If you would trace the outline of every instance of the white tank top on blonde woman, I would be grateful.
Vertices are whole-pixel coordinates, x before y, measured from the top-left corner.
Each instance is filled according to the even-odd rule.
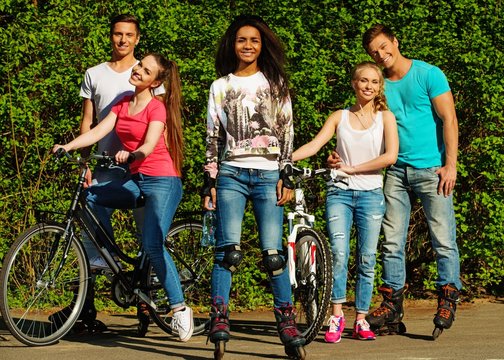
[[[384,153],[383,119],[382,112],[378,112],[370,128],[363,130],[357,130],[352,128],[349,121],[349,109],[342,110],[341,120],[337,128],[337,143],[336,150],[346,165],[355,166],[373,159]],[[358,190],[371,190],[383,187],[383,178],[381,169],[370,173],[353,175],[348,178],[348,186],[340,182],[332,183],[334,185],[343,189]]]

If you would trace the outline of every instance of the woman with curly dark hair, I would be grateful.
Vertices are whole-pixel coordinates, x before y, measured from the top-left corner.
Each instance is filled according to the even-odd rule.
[[[215,210],[217,217],[215,261],[212,276],[212,301],[210,339],[216,346],[216,358],[223,357],[225,344],[229,339],[229,313],[228,308],[232,274],[243,258],[240,246],[241,227],[247,200],[252,202],[254,214],[257,222],[264,265],[269,274],[274,298],[274,313],[277,320],[279,335],[287,353],[303,359],[305,339],[297,329],[292,302],[292,294],[285,257],[282,249],[283,205],[293,197],[293,185],[289,180],[289,175],[292,170],[292,151],[293,137],[292,108],[284,66],[285,58],[281,42],[265,22],[257,16],[239,16],[231,24],[222,38],[217,52],[215,66],[220,78],[213,82],[210,90],[207,121],[207,143],[205,171],[205,185],[203,191],[203,205],[206,210]]]

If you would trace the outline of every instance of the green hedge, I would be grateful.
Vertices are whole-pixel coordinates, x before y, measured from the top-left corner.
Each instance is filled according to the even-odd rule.
[[[0,224],[0,261],[18,234],[35,221],[33,209],[63,210],[76,172],[54,162],[48,153],[53,144],[65,142],[78,134],[81,103],[78,93],[85,69],[109,58],[108,24],[110,16],[122,12],[134,13],[141,20],[142,34],[136,57],[151,51],[160,52],[178,62],[183,80],[186,153],[184,170],[185,192],[182,208],[199,209],[198,190],[202,183],[201,168],[203,162],[207,96],[210,84],[215,79],[214,54],[217,43],[233,16],[242,13],[254,13],[262,16],[281,37],[286,47],[295,115],[296,147],[311,139],[318,131],[328,114],[351,103],[353,94],[349,82],[349,69],[357,62],[369,59],[361,46],[361,34],[374,22],[388,23],[397,33],[402,51],[406,56],[431,62],[445,71],[453,89],[460,126],[459,175],[456,190],[456,211],[463,280],[467,296],[503,295],[504,219],[504,154],[503,121],[504,97],[503,12],[500,0],[421,1],[417,0],[394,1],[384,0],[336,2],[332,0],[291,1],[224,1],[220,0],[192,1],[147,0],[139,1],[111,0],[77,2],[69,0],[30,1],[4,0],[0,5],[0,147]],[[234,278],[235,305],[256,306],[269,303],[271,296],[265,289],[266,277],[260,268],[253,218],[248,212],[245,222],[243,240],[247,256]],[[408,279],[414,294],[419,295],[426,289],[433,291],[436,268],[423,215],[417,205],[412,216],[411,230],[407,247],[409,264]],[[134,249],[128,214],[118,213],[115,218],[117,241]],[[316,226],[324,230],[324,186],[320,182],[308,185],[316,198],[313,208],[320,220]],[[301,163],[315,167],[323,166],[331,146],[327,146],[317,157]],[[355,281],[350,280],[349,293]]]

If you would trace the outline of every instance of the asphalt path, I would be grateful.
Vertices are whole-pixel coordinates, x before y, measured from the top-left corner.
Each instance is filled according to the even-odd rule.
[[[376,359],[399,360],[469,359],[486,360],[504,360],[504,338],[502,329],[504,322],[504,298],[460,304],[455,322],[452,328],[446,331],[434,342],[431,337],[433,328],[432,319],[435,308],[434,301],[407,301],[406,307],[405,323],[408,331],[405,335],[381,336],[374,341],[359,341],[351,338],[352,314],[351,309],[346,309],[347,323],[344,336],[339,344],[326,344],[323,339],[323,332],[307,347],[308,359],[332,359],[369,360]],[[92,359],[121,360],[183,359],[213,359],[213,344],[207,342],[206,335],[194,336],[188,343],[181,343],[171,336],[164,333],[153,324],[145,338],[136,338],[136,320],[134,315],[128,314],[113,315],[100,313],[99,318],[108,325],[109,331],[101,334],[69,335],[55,345],[43,347],[26,347],[11,336],[2,321],[0,321],[0,360],[22,360],[27,359],[46,360],[88,360]],[[241,359],[281,359],[286,357],[277,335],[272,312],[266,311],[231,313],[232,338],[228,344],[224,360]]]

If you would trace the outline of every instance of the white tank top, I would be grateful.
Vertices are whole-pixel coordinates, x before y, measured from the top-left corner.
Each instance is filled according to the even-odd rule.
[[[383,119],[382,112],[378,112],[373,124],[368,129],[362,130],[356,130],[351,127],[349,120],[349,110],[345,109],[342,113],[342,117],[337,129],[337,143],[336,150],[346,165],[355,166],[373,159],[384,153]],[[348,178],[348,186],[339,181],[332,184],[343,189],[360,190],[371,190],[383,187],[383,179],[382,170],[378,170],[371,173],[353,175]]]

